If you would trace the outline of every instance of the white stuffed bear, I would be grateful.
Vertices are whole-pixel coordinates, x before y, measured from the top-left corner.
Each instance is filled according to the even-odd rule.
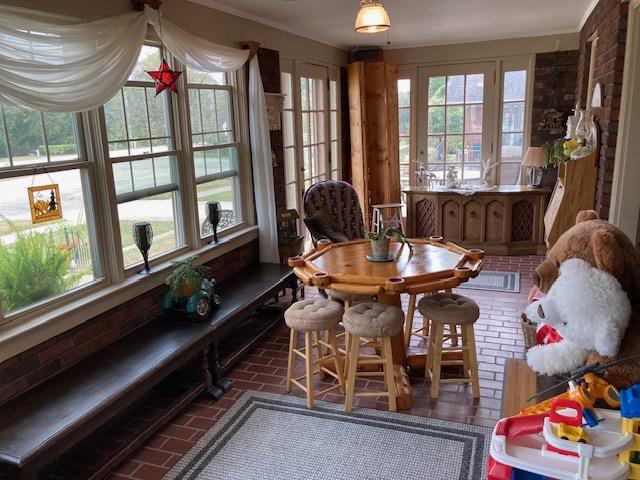
[[[583,366],[590,352],[596,350],[600,355],[609,357],[617,355],[632,310],[629,298],[616,278],[580,259],[570,259],[561,264],[559,276],[545,297],[529,305],[525,311],[526,317],[534,323],[552,325],[563,338],[560,342],[532,347],[527,353],[527,361],[530,367],[540,374],[552,375],[561,373]]]

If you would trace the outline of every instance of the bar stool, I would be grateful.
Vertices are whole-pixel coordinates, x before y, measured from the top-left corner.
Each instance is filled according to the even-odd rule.
[[[286,310],[284,315],[286,324],[291,328],[286,385],[286,391],[291,392],[293,383],[306,392],[308,408],[312,409],[314,404],[314,397],[339,388],[344,395],[344,378],[335,335],[335,328],[342,316],[344,309],[338,302],[322,299],[304,299],[293,304]],[[327,374],[337,379],[339,384],[316,393],[314,393],[312,381],[315,373],[322,377]],[[295,355],[299,356],[305,360],[305,375],[292,379]],[[298,333],[304,333],[305,341],[303,349],[297,349]],[[323,366],[323,361],[333,359],[335,363],[335,372]],[[320,334],[323,331],[329,331],[327,342],[323,341]],[[324,356],[321,350],[322,347],[328,348],[329,354]],[[315,348],[317,359],[313,358],[313,348]],[[304,385],[300,382],[304,377],[306,381]]]
[[[367,298],[368,297],[364,295],[341,292],[329,289],[325,291],[329,299],[334,300],[341,300],[344,304],[345,310],[351,307],[354,303],[359,302]],[[346,356],[347,354],[346,350],[348,341],[348,332],[344,331],[345,332],[336,334],[337,340],[344,336],[344,349],[340,349],[341,354]],[[376,339],[367,339],[363,338],[361,341],[361,345],[369,345],[375,348],[379,347],[378,346]],[[342,320],[338,325],[343,326]],[[324,338],[327,338],[328,333],[327,331]],[[346,377],[346,369],[344,373]],[[345,363],[345,369],[346,367],[346,361]]]
[[[425,378],[431,378],[431,398],[438,398],[440,383],[471,383],[473,398],[479,398],[479,383],[474,328],[474,324],[479,317],[479,306],[471,299],[460,295],[447,293],[440,293],[424,297],[418,304],[418,309],[424,318],[430,319],[431,327],[425,372]],[[443,346],[444,342],[443,328],[444,324],[451,325],[455,330],[459,325],[461,329],[461,345],[447,347]],[[442,365],[463,365],[463,378],[454,378],[440,379]],[[462,353],[462,360],[442,360],[443,352],[453,352]]]
[[[430,331],[430,324],[428,318],[423,316],[422,328],[413,329],[415,312],[417,300],[417,294],[410,294],[409,299],[404,332],[405,345],[409,345],[412,336],[416,336],[423,339],[423,340],[428,343]],[[454,325],[446,325],[447,333],[444,338],[445,340],[450,339],[453,346],[458,346],[458,339],[457,330]],[[438,292],[424,293],[425,297],[436,293]],[[451,289],[446,289],[445,292],[449,294],[452,293]]]
[[[403,204],[401,203],[391,203],[387,204],[383,204],[373,205],[372,222],[372,232],[377,233],[385,227],[394,227],[403,232],[402,210]]]
[[[389,400],[389,411],[397,411],[396,399],[397,395],[395,384],[391,342],[391,337],[401,333],[404,321],[404,313],[400,307],[370,302],[358,304],[348,309],[343,316],[343,321],[345,329],[348,334],[348,369],[346,395],[344,409],[347,413],[352,410],[353,397],[387,396]],[[383,392],[355,392],[355,385],[356,375],[372,377],[373,376],[384,376],[387,390]],[[378,338],[382,348],[381,356],[374,358],[368,357],[363,359],[359,358],[361,337]],[[382,371],[358,371],[359,366],[368,367],[372,365],[382,366]]]

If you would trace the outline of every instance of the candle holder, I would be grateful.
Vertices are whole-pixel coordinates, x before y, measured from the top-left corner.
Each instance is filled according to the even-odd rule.
[[[133,236],[135,244],[139,249],[142,255],[144,262],[144,269],[138,272],[140,275],[148,275],[153,273],[149,265],[148,258],[148,254],[153,242],[153,230],[151,224],[148,222],[133,223]]]
[[[217,229],[220,221],[221,211],[221,206],[220,202],[216,201],[206,202],[206,210],[209,221],[211,225],[213,233],[213,240],[208,243],[213,243],[218,244]]]

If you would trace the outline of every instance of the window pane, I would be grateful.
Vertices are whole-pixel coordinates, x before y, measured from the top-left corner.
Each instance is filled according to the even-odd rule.
[[[337,112],[333,111],[330,114],[330,140],[337,140]]]
[[[482,133],[483,115],[483,105],[479,105],[472,105],[466,106],[465,123],[465,133]]]
[[[464,110],[464,106],[457,106],[453,107],[449,106],[451,107],[446,107],[447,113],[447,124],[446,129],[448,134],[451,133],[463,133]]]
[[[430,107],[428,113],[428,134],[437,134],[444,133],[445,121],[445,107]]]
[[[503,122],[502,126],[503,132],[520,132],[524,130],[524,119],[525,103],[505,103],[503,107]]]
[[[218,231],[221,231],[234,225],[241,221],[241,217],[236,200],[237,186],[237,181],[236,177],[222,179],[197,185],[197,192],[199,219],[201,227],[201,233],[202,237],[212,234],[212,228],[207,218],[206,203],[212,201],[216,201],[220,202],[222,211]]]
[[[504,77],[504,94],[503,101],[507,102],[510,101],[524,101],[526,92],[526,70],[517,71],[505,72]]]
[[[446,163],[462,163],[463,147],[463,139],[461,135],[450,135],[446,137]]]
[[[18,166],[26,164],[47,162],[47,154],[44,137],[41,113],[29,109],[12,106],[3,106],[9,143],[13,159],[14,166]]]
[[[481,162],[482,135],[465,135],[465,162]]]
[[[230,103],[230,93],[225,90],[216,90],[215,93],[216,107],[217,129],[219,132],[219,143],[227,143],[235,141],[232,134],[232,129],[233,131]]]
[[[43,117],[46,131],[46,135],[50,158],[50,161],[61,161],[77,159],[78,153],[73,114],[69,113],[44,113]]]
[[[501,163],[500,168],[500,185],[513,185],[517,184],[519,176],[520,170],[520,163]]]
[[[113,164],[113,171],[115,190],[117,196],[121,194],[133,191],[133,183],[131,173],[131,162],[122,162]]]
[[[147,81],[154,81],[148,74],[147,71],[153,71],[158,70],[161,61],[160,48],[151,46],[143,45],[142,49],[135,67],[128,80]]]
[[[474,74],[472,75],[467,75],[466,80],[466,103],[474,103],[483,101],[484,74]]]
[[[177,192],[169,192],[136,200],[118,204],[118,214],[123,250],[124,266],[128,267],[142,262],[142,257],[140,251],[135,245],[133,235],[133,225],[138,222],[150,222],[153,229],[153,242],[148,255],[152,258],[177,248],[176,224],[174,215]]]
[[[200,106],[200,89],[189,89],[189,102],[190,118],[192,134],[202,133],[202,126]],[[194,139],[194,145],[200,145],[200,143],[197,143]],[[202,138],[200,135],[200,141]]]
[[[399,135],[409,135],[410,129],[410,108],[400,108],[399,111]]]
[[[281,83],[282,93],[284,96],[284,109],[293,109],[292,78],[292,74],[284,72],[281,75]]]
[[[428,136],[428,163],[444,163],[444,136]]]
[[[132,161],[114,163],[113,167],[114,181],[117,195],[138,191],[150,188],[166,186],[176,182],[173,173],[175,157],[166,156]],[[133,185],[131,178],[133,176]]]
[[[228,147],[226,148],[220,149],[220,156],[221,160],[222,170],[225,171],[235,170],[237,165],[236,158],[236,147]]]
[[[283,139],[285,147],[294,145],[295,143],[294,137],[293,122],[293,111],[283,111]]]
[[[464,102],[465,84],[465,75],[456,75],[447,77],[447,89],[446,104],[456,104]]]
[[[337,82],[335,81],[330,81],[330,109],[333,110],[337,110]]]
[[[89,237],[84,198],[89,193],[84,191],[80,170],[67,170],[48,174],[0,180],[0,202],[2,209],[0,220],[0,293],[4,315],[56,296],[95,280],[94,265],[90,246],[95,240]],[[59,185],[63,219],[33,225],[27,203],[27,187],[50,184],[52,180]],[[43,200],[48,201],[48,192],[42,192]]]
[[[154,187],[155,184],[153,168],[153,159],[146,159],[132,162],[132,167],[134,183],[134,190],[141,190]]]
[[[429,82],[428,105],[442,105],[445,103],[445,99],[446,77],[442,76],[443,77],[433,77],[429,78]]]
[[[146,108],[145,95],[145,89],[141,87],[129,87],[125,86],[123,89],[125,102],[127,125],[130,139],[149,139],[149,126]],[[148,142],[143,141],[138,143],[134,142],[134,148],[138,151],[131,153],[144,153],[145,148],[150,149]]]
[[[211,150],[205,151],[205,160],[207,175],[218,173],[222,171],[220,160],[220,151],[216,149],[217,150]]]
[[[410,161],[410,139],[407,137],[401,137],[399,140],[399,156],[401,164],[408,164]]]
[[[399,79],[398,82],[398,107],[410,107],[410,95],[411,79]]]
[[[309,110],[310,106],[310,99],[308,79],[304,77],[300,77],[301,95],[301,106],[302,110]]]
[[[502,134],[502,162],[517,162],[521,161],[523,146],[523,134],[521,133]]]
[[[480,167],[479,163],[474,165],[464,165],[462,172],[462,177],[465,183],[472,184],[479,184],[480,178]]]
[[[225,74],[222,72],[218,72],[214,73],[210,72],[203,72],[192,69],[189,67],[187,67],[187,79],[188,83],[197,84],[220,85],[225,85]]]
[[[207,89],[199,89],[200,97],[200,101],[202,125],[202,133],[209,133],[217,131],[217,122],[215,116],[216,112],[215,99],[215,91]],[[211,144],[208,141],[207,144]]]
[[[0,168],[5,167],[10,165],[9,155],[7,145],[5,132],[3,123],[4,122],[0,121]]]
[[[309,124],[310,120],[310,114],[308,113],[302,113],[302,139],[303,145],[307,145],[311,143],[310,136],[310,128]]]
[[[206,176],[205,159],[205,151],[195,151],[194,153],[195,171],[196,177]]]
[[[296,182],[296,173],[295,150],[292,148],[286,148],[284,153],[285,169],[285,183]]]

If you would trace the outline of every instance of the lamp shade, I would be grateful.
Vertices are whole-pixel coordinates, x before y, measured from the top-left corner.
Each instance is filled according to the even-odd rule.
[[[544,167],[545,163],[545,157],[543,149],[540,147],[529,147],[526,152],[522,162],[522,166],[533,167]]]
[[[355,30],[360,33],[375,33],[387,31],[391,25],[389,16],[381,1],[371,0],[362,0],[355,24]]]

